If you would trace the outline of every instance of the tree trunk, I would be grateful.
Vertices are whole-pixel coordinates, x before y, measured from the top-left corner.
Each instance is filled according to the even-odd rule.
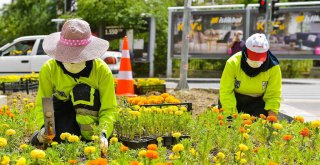
[[[184,6],[183,25],[182,44],[181,56],[180,75],[180,79],[179,83],[176,88],[176,90],[189,90],[188,83],[187,84],[188,65],[189,44],[189,38],[190,20],[191,14],[190,10],[191,4],[191,0],[185,0],[184,2]]]

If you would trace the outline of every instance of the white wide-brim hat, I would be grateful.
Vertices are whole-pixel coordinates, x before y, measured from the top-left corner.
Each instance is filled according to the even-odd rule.
[[[62,28],[61,32],[56,32],[49,35],[44,39],[43,44],[43,48],[46,53],[51,57],[61,62],[72,63],[77,63],[92,60],[100,57],[106,52],[109,47],[109,42],[94,36],[92,36],[90,26],[86,21],[78,19],[72,19],[65,22]]]

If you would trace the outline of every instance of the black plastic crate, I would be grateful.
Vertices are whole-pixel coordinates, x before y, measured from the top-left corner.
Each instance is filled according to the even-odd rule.
[[[190,111],[188,112],[192,111],[192,103],[166,103],[164,104],[150,104],[140,105],[143,106],[148,107],[152,106],[156,106],[162,108],[160,107],[167,106],[185,106],[187,107],[187,111]]]
[[[17,82],[2,82],[0,86],[0,90],[1,90],[3,94],[8,94],[16,92],[26,92],[28,94],[32,91],[36,91],[38,88],[38,80],[34,80],[28,79],[26,80],[21,80]]]
[[[164,84],[160,84],[162,85],[153,85],[143,86],[139,86],[139,88],[136,84],[134,87],[135,94],[142,95],[144,95],[148,93],[149,92],[154,92],[165,93],[166,91],[166,85]]]

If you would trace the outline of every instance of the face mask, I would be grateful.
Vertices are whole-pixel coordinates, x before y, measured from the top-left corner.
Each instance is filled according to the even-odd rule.
[[[254,68],[258,68],[264,63],[261,61],[253,61],[248,58],[246,61],[250,67]]]
[[[63,63],[63,65],[68,72],[69,70],[69,72],[74,74],[78,73],[83,70],[86,66],[86,62],[84,61],[85,62],[75,63]]]

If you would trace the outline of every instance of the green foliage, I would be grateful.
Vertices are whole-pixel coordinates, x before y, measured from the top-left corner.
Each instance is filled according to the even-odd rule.
[[[52,19],[56,17],[56,12],[55,3],[57,2],[45,0],[18,0],[11,4],[10,5],[4,6],[2,15],[0,18],[0,45],[3,45],[11,41],[16,38],[21,36],[32,35],[36,35],[47,34],[55,30],[55,23],[51,22],[51,18]]]
[[[310,73],[310,71],[313,66],[313,60],[281,60],[280,63],[281,70],[282,72],[282,76],[285,78],[296,78],[306,76]]]

